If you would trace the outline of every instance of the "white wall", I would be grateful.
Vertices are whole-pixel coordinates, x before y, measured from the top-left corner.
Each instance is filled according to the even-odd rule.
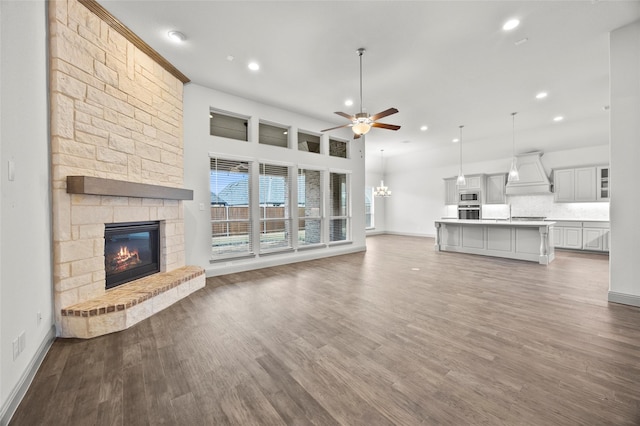
[[[391,203],[394,195],[392,186],[388,188],[393,192],[391,198],[379,197],[374,197],[373,204],[374,202],[374,228],[366,231],[366,235],[372,235],[384,233],[386,229],[385,218],[385,211],[387,203]],[[367,164],[367,168],[365,176],[365,181],[366,185],[374,188],[379,187],[382,176],[380,171],[372,168],[371,170]],[[387,185],[386,176],[385,178],[385,185]]]
[[[611,107],[611,165],[612,197],[611,205],[610,280],[609,300],[640,306],[640,252],[639,248],[640,234],[637,213],[640,206],[640,192],[636,183],[638,178],[638,167],[640,160],[640,20],[611,32],[610,43]]]
[[[349,159],[335,157],[260,144],[251,135],[257,133],[258,119],[291,127],[290,134],[297,134],[298,129],[317,133],[321,128],[332,127],[331,123],[323,122],[295,113],[193,84],[187,84],[184,93],[184,157],[185,165],[184,182],[185,188],[194,190],[194,201],[185,201],[185,233],[186,263],[203,267],[210,276],[346,253],[365,250],[364,207],[364,138],[348,141]],[[352,234],[352,244],[338,245],[325,248],[303,250],[287,254],[268,255],[253,259],[235,260],[227,262],[210,262],[211,242],[210,235],[207,231],[210,227],[209,153],[216,153],[221,156],[231,156],[274,161],[329,170],[351,170]],[[210,107],[251,117],[250,125],[250,142],[231,140],[209,135],[209,113]],[[322,143],[326,153],[329,138],[324,134]],[[339,138],[346,139],[352,136],[347,129]]]
[[[0,405],[0,423],[5,422],[14,409],[27,383],[54,336],[52,303],[51,236],[48,138],[46,26],[47,22],[46,3],[42,1],[0,1],[0,176],[1,190],[0,223]],[[25,335],[25,350],[13,361],[12,343],[22,331]],[[7,168],[9,160],[15,163],[15,180],[9,181]],[[38,321],[36,312],[41,312],[42,320]]]
[[[452,164],[437,168],[423,167],[421,154],[413,153],[408,155],[400,155],[389,158],[387,162],[387,182],[394,194],[386,203],[386,232],[410,235],[435,236],[434,221],[442,217],[457,213],[444,205],[444,179],[456,176],[458,172],[458,164]],[[594,147],[545,153],[541,159],[548,176],[552,174],[552,169],[585,165],[609,164],[609,147],[604,140],[603,145]],[[510,166],[511,157],[495,160],[463,164],[463,172],[467,175],[482,173],[506,173]],[[525,207],[528,203],[521,197],[510,197],[509,201],[520,206],[519,215],[527,215]],[[602,218],[603,212],[607,206],[607,202],[595,207],[594,217]],[[565,213],[560,208],[557,213]]]

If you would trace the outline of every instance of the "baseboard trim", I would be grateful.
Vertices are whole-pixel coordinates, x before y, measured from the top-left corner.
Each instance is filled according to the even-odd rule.
[[[640,296],[622,293],[610,291],[608,293],[608,301],[610,302],[628,305],[638,307],[640,307]]]
[[[56,336],[55,326],[52,326],[40,345],[34,356],[26,369],[21,376],[19,381],[12,390],[7,400],[0,411],[0,425],[4,426],[9,424],[9,422],[26,393],[41,364],[49,350]]]

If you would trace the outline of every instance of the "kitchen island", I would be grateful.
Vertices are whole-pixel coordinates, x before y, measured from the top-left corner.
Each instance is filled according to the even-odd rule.
[[[436,239],[435,250],[465,253],[499,257],[538,262],[540,264],[546,265],[553,261],[555,256],[553,240],[553,229],[555,222],[545,221],[476,220],[475,220],[444,219],[435,221],[436,231]]]

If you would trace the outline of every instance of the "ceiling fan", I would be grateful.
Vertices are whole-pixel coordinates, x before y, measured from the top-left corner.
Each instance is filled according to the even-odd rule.
[[[354,133],[354,140],[365,134],[373,127],[375,127],[392,130],[398,130],[401,126],[382,123],[377,122],[377,120],[382,118],[400,112],[395,108],[390,108],[384,111],[378,113],[371,116],[367,113],[363,111],[362,94],[362,57],[365,51],[365,48],[358,48],[357,52],[359,56],[360,64],[360,112],[352,115],[342,112],[336,112],[334,113],[348,119],[352,122],[350,123],[322,130],[324,132],[345,127],[351,127]]]

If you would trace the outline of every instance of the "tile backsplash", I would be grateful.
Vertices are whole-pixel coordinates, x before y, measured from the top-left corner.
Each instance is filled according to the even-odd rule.
[[[609,220],[609,202],[569,203],[555,203],[553,195],[520,195],[516,196],[508,196],[507,200],[509,204],[498,205],[483,205],[482,218],[509,218],[509,205],[511,206],[511,213],[512,217],[521,216],[545,217],[551,219],[555,219],[600,220]]]

